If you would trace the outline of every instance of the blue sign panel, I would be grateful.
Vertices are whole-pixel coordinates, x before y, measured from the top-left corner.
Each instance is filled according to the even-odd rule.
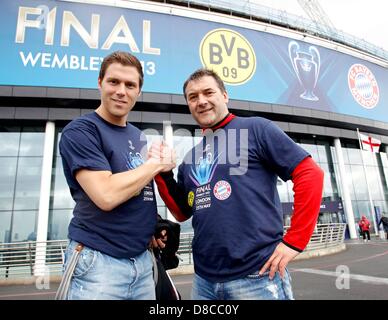
[[[51,0],[17,0],[2,2],[0,13],[1,68],[0,85],[13,85],[81,88],[96,88],[99,67],[103,57],[115,50],[126,50],[136,55],[143,63],[145,75],[144,92],[181,94],[184,80],[196,69],[204,66],[216,70],[226,84],[230,99],[288,105],[358,116],[388,122],[388,70],[376,64],[309,43],[267,33],[214,22],[131,9]]]

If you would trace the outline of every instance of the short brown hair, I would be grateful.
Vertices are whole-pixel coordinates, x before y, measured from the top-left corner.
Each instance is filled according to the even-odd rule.
[[[141,64],[139,60],[133,55],[127,52],[121,51],[115,51],[104,58],[100,68],[99,77],[100,80],[103,80],[104,77],[107,69],[111,64],[116,63],[122,64],[124,66],[132,66],[136,68],[139,74],[139,88],[141,89],[143,84],[144,78],[143,69]]]
[[[200,68],[190,75],[183,85],[183,93],[186,100],[187,100],[185,91],[187,86],[190,81],[193,81],[201,79],[202,77],[209,76],[214,78],[217,83],[218,86],[222,93],[226,92],[225,86],[222,80],[215,71],[208,69],[204,68]]]

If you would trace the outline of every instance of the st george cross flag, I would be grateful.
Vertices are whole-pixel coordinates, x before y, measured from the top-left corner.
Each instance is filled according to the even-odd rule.
[[[381,141],[375,138],[373,138],[370,136],[365,135],[358,132],[360,141],[360,144],[363,150],[370,151],[375,153],[379,153],[379,149],[381,144]]]

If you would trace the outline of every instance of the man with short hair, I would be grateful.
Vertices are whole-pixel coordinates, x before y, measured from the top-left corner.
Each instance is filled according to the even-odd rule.
[[[201,142],[188,153],[179,167],[177,183],[171,171],[162,173],[155,178],[162,198],[178,221],[183,221],[191,217],[194,231],[194,237],[192,245],[195,271],[192,293],[192,299],[215,299],[219,300],[246,299],[293,299],[290,276],[285,266],[305,248],[312,234],[318,217],[322,194],[323,182],[323,172],[312,159],[309,154],[294,142],[272,122],[260,117],[237,117],[230,113],[227,106],[229,98],[223,82],[217,74],[211,70],[201,69],[193,73],[184,84],[183,92],[192,116],[203,130],[204,137]],[[277,189],[277,181],[278,177],[285,181],[291,179],[294,184],[294,210],[290,228],[283,236],[283,215]]]
[[[127,121],[128,114],[134,106],[141,92],[143,81],[142,66],[136,57],[128,53],[117,51],[105,57],[102,63],[98,79],[98,85],[101,95],[101,105],[93,112],[82,116],[70,122],[63,130],[59,146],[63,162],[64,172],[73,198],[76,203],[70,224],[68,236],[70,240],[65,256],[65,274],[73,263],[74,252],[79,251],[79,258],[72,273],[69,290],[65,297],[70,300],[89,299],[155,299],[155,288],[152,269],[153,265],[150,253],[147,249],[152,238],[153,245],[165,246],[162,241],[153,239],[157,217],[157,210],[152,181],[159,172],[171,170],[176,166],[170,152],[146,159],[146,138],[142,132]],[[155,144],[152,148],[158,150],[159,145]]]

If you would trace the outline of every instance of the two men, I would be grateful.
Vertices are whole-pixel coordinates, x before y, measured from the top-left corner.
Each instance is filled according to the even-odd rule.
[[[175,166],[175,155],[165,144],[153,144],[145,157],[146,139],[138,129],[126,122],[128,114],[133,107],[142,87],[143,75],[140,63],[134,56],[117,51],[103,60],[98,81],[102,101],[96,111],[74,120],[63,130],[60,145],[66,179],[76,204],[69,228],[70,243],[65,256],[65,266],[67,270],[76,250],[81,253],[72,276],[68,295],[68,299],[154,299],[155,295],[150,254],[147,248],[154,232],[156,220],[156,206],[152,181],[155,177],[161,195],[170,210],[180,222],[193,216],[194,239],[193,248],[195,272],[192,297],[196,299],[293,299],[290,280],[286,266],[308,243],[316,222],[322,195],[323,173],[307,153],[270,121],[259,117],[245,118],[236,117],[228,112],[228,95],[221,79],[214,72],[201,69],[191,75],[184,85],[184,94],[193,117],[204,130],[204,138],[185,158],[179,168],[178,181],[174,180],[172,170]],[[278,175],[285,181],[291,178],[294,183],[295,201],[291,226],[284,238],[281,206],[276,187]],[[227,156],[232,153],[240,159],[241,168]],[[165,246],[161,240],[153,240],[154,245]]]
[[[308,153],[291,140],[286,134],[270,121],[259,117],[244,118],[235,116],[228,111],[228,96],[223,83],[217,74],[210,70],[200,69],[193,73],[184,84],[183,92],[192,115],[204,132],[203,140],[188,153],[179,167],[178,182],[174,180],[172,171],[160,173],[155,180],[162,198],[178,221],[183,221],[191,217],[194,231],[193,252],[195,273],[192,294],[192,299],[293,299],[290,278],[286,265],[305,248],[313,232],[319,212],[323,185],[323,171],[317,166]],[[294,184],[294,210],[290,228],[284,237],[281,205],[276,186],[278,176],[285,181],[291,179]],[[232,160],[236,154],[240,159],[239,164]],[[157,156],[157,150],[151,149],[150,154]]]

